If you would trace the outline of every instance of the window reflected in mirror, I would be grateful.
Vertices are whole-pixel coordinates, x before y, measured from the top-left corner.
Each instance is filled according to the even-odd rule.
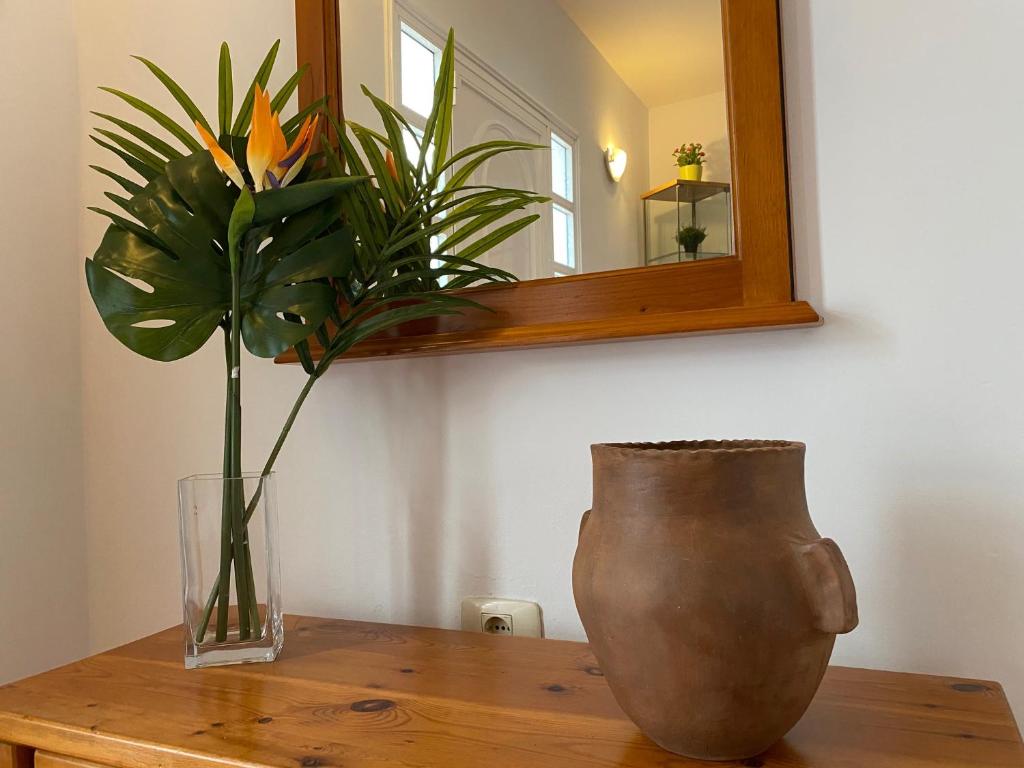
[[[490,140],[513,139],[544,146],[544,151],[498,154],[477,170],[469,183],[529,189],[550,197],[537,223],[515,235],[487,255],[487,262],[529,280],[713,258],[734,253],[729,144],[720,0],[494,0],[346,0],[340,4],[346,117],[371,125],[377,123],[358,90],[361,83],[385,95],[409,122],[416,134],[405,137],[408,149],[415,150],[429,113],[444,40],[450,26],[456,30],[456,90],[451,150]],[[432,245],[444,253],[444,237],[439,235]]]

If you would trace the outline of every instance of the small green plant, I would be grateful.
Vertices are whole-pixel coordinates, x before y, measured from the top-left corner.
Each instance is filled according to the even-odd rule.
[[[706,231],[704,227],[686,226],[677,233],[677,241],[686,253],[696,254],[699,246],[706,238]]]
[[[689,143],[680,146],[673,150],[673,154],[679,167],[690,165],[703,165],[705,161],[705,153],[701,143]]]

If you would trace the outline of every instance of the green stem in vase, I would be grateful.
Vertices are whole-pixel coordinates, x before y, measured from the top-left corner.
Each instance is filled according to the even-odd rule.
[[[241,464],[241,375],[240,366],[241,326],[241,244],[252,222],[255,211],[254,201],[247,188],[243,188],[234,205],[228,225],[228,255],[231,279],[231,297],[228,383],[230,396],[229,443],[229,474],[224,479],[229,504],[231,557],[234,566],[238,616],[239,640],[249,640],[250,634],[251,602],[248,549],[245,545],[244,500]],[[224,613],[228,598],[219,594],[219,616]],[[218,626],[217,636],[220,641],[224,631]],[[222,583],[225,576],[222,567],[218,582]]]
[[[232,416],[230,476],[229,480],[231,505],[231,542],[233,551],[239,632],[239,640],[247,640],[250,636],[250,616],[251,618],[249,583],[247,576],[249,565],[245,544],[244,502],[241,463],[241,383],[240,360],[241,305],[240,292],[240,256],[238,243],[234,241],[231,245],[232,296],[230,342],[230,356],[231,366],[230,377]]]
[[[225,642],[227,635],[231,564],[231,506],[230,489],[227,483],[223,483],[222,496],[222,513],[220,563],[220,572],[217,584],[208,602],[201,625],[198,629],[198,639],[201,643],[205,636],[215,600],[218,606],[218,613],[216,637],[218,642]],[[231,375],[231,348],[229,331],[225,327],[225,351],[226,377],[224,450],[223,454],[222,479],[228,477],[231,471],[231,438],[233,422]]]
[[[246,570],[245,574],[250,598],[249,603],[250,624],[252,639],[257,640],[262,637],[260,615],[252,561],[252,557],[248,533],[248,518],[244,518],[245,527],[243,534],[243,547],[246,559]],[[244,495],[242,501],[244,508]]]
[[[277,458],[302,406],[322,371],[318,371],[310,375],[295,402],[261,473],[257,487],[244,512],[243,524],[247,526],[256,509],[261,498],[265,479],[273,469]],[[198,634],[201,643],[218,598],[218,587],[215,585],[208,598]],[[222,559],[221,572],[218,579],[218,584],[224,581],[225,575],[230,573],[230,555],[227,566]],[[255,626],[259,626],[258,608],[253,600],[253,606],[256,610]],[[248,573],[251,580],[251,562]],[[246,536],[245,546],[248,550],[248,541]],[[230,526],[227,530],[230,542]],[[254,586],[249,593],[255,594]]]

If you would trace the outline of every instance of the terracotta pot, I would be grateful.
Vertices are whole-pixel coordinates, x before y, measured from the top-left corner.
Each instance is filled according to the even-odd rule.
[[[617,701],[629,717],[658,745],[684,756],[715,760],[744,759],[761,753],[786,734],[801,717],[814,696],[830,658],[836,633],[847,633],[857,625],[856,592],[845,561],[834,541],[820,538],[808,514],[804,490],[804,444],[780,441],[706,441],[647,444],[592,445],[594,472],[593,509],[584,514],[572,575],[576,603],[595,655]]]

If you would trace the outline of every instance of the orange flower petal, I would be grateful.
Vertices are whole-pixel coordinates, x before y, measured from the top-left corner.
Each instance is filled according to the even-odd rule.
[[[281,128],[280,121],[278,113],[273,113],[271,123],[271,131],[273,140],[272,159],[272,164],[276,166],[280,164],[287,152],[287,146],[286,139]]]
[[[311,122],[307,119],[299,133],[293,145],[297,150],[301,146],[301,154],[292,163],[281,182],[282,187],[287,185],[301,170],[311,150],[314,138],[317,136],[317,129],[319,121],[319,114]],[[290,160],[290,154],[286,161]],[[299,147],[295,147],[298,143]]]
[[[241,173],[231,156],[220,147],[215,137],[211,134],[197,121],[195,125],[201,138],[206,145],[218,167],[224,172],[233,183],[240,188],[244,187],[244,181]]]
[[[273,118],[271,114],[269,97],[257,84],[254,88],[254,99],[253,112],[249,138],[247,144],[247,163],[254,182],[254,189],[258,192],[263,190],[266,184],[266,172],[273,162],[274,139],[273,124]]]
[[[278,159],[279,164],[286,165],[290,165],[289,160],[300,155],[306,142],[311,122],[311,118],[307,116],[291,145]]]

